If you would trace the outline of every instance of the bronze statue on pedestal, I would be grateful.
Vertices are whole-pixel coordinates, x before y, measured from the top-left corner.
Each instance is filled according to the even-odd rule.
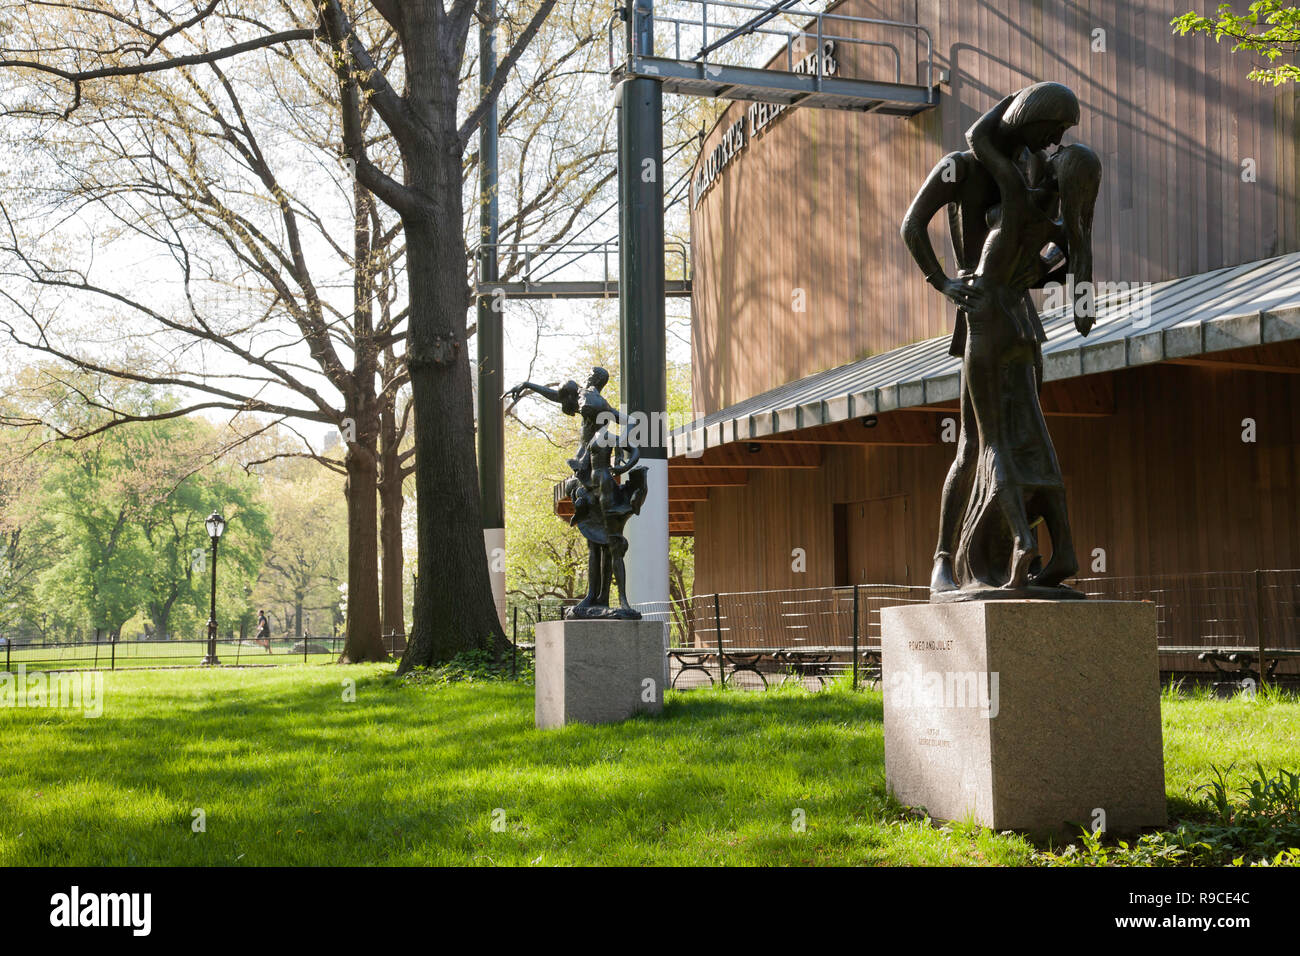
[[[1002,100],[967,131],[968,150],[949,154],[934,168],[908,210],[901,231],[910,251],[931,284],[959,307],[950,354],[962,356],[961,424],[957,452],[943,489],[939,537],[931,580],[932,601],[1010,598],[1080,598],[1084,595],[1062,584],[1077,572],[1060,469],[1037,397],[1042,381],[1042,343],[1046,337],[1028,290],[1057,281],[1077,291],[1072,304],[1076,328],[1086,336],[1092,325],[1091,228],[1102,168],[1094,152],[1078,144],[1055,149],[1066,130],[1079,122],[1079,105],[1072,91],[1058,83],[1038,83]],[[946,206],[959,275],[947,277],[928,239],[927,225]],[[1044,526],[1052,542],[1046,558],[1037,531]]]
[[[503,395],[517,402],[528,390],[558,404],[566,414],[582,416],[581,441],[576,457],[567,461],[574,475],[563,485],[575,508],[571,524],[577,526],[589,545],[587,595],[576,605],[565,610],[566,619],[615,619],[640,620],[641,614],[628,603],[624,560],[629,545],[623,531],[628,518],[638,513],[647,496],[646,468],[637,464],[641,455],[637,448],[628,449],[609,426],[626,426],[619,413],[600,393],[610,377],[604,368],[594,368],[583,389],[572,380],[555,389],[525,381]],[[615,583],[619,591],[619,607],[609,607],[611,588]]]

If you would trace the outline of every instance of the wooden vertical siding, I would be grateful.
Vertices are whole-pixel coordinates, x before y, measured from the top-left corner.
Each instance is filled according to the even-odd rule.
[[[1118,409],[1114,415],[1093,418],[1052,416],[1049,425],[1065,477],[1072,526],[1084,576],[1146,576],[1205,571],[1300,567],[1300,375],[1158,364],[1112,373]],[[695,593],[835,586],[835,504],[908,494],[905,535],[911,580],[872,583],[926,585],[937,533],[939,494],[954,451],[950,444],[911,447],[827,446],[819,470],[755,470],[746,486],[714,488],[695,508]],[[1255,421],[1256,442],[1242,441],[1244,419]],[[795,572],[792,550],[805,549],[806,571]],[[1096,548],[1105,550],[1105,570],[1091,570]]]
[[[1158,281],[1300,249],[1294,89],[1258,85],[1244,78],[1255,61],[1207,38],[1173,36],[1168,20],[1190,7],[1185,0],[1056,2],[1045,0],[846,0],[833,9],[848,14],[920,22],[935,34],[936,64],[952,72],[938,108],[911,119],[814,109],[787,111],[733,160],[692,212],[694,407],[708,413],[795,379],[951,329],[952,309],[924,282],[898,235],[900,221],[916,189],[944,153],[964,146],[964,129],[1004,94],[1041,79],[1064,82],[1078,93],[1083,121],[1066,139],[1086,142],[1100,153],[1105,169],[1095,224],[1095,276],[1100,281]],[[842,76],[891,77],[885,56],[839,45]],[[943,214],[933,222],[930,236],[950,272],[954,270]],[[733,104],[703,143],[702,156],[716,146],[722,128],[744,114],[748,104]],[[903,79],[913,81],[917,46],[903,43]],[[1106,53],[1092,52],[1093,29],[1105,30]],[[1254,159],[1256,182],[1242,181],[1242,162]],[[800,290],[806,311],[795,311],[796,290]]]

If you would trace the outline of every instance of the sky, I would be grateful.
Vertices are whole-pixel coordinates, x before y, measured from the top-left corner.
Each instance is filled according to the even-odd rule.
[[[185,315],[187,307],[175,262],[159,245],[139,236],[102,212],[67,212],[67,207],[34,220],[33,238],[51,257],[90,271],[93,279],[141,299],[164,313]],[[572,353],[608,325],[617,308],[617,300],[510,300],[505,308],[505,380],[555,381],[585,375],[573,365]],[[308,198],[341,246],[350,244],[351,185],[342,165],[319,152],[294,146],[293,134],[319,130],[323,118],[294,98],[293,91],[269,85],[244,92],[252,108],[283,112],[282,123],[259,134],[277,161],[277,173],[290,191]],[[68,341],[92,356],[122,358],[151,351],[170,357],[181,370],[206,369],[210,374],[238,376],[247,371],[247,363],[225,352],[189,341],[162,343],[156,335],[142,336],[149,323],[126,315],[121,308],[103,309],[69,297],[42,292],[41,306],[57,315]],[[17,208],[62,174],[54,151],[33,146],[32,131],[6,123],[0,141],[11,157],[25,153],[29,159],[0,168],[0,198]],[[351,310],[350,276],[325,240],[309,232],[306,252],[325,296],[346,313]],[[668,298],[668,363],[680,366],[690,363],[690,300]],[[657,5],[661,44],[671,32],[687,47],[700,42],[692,24],[700,5],[664,2]],[[228,288],[208,286],[205,305],[232,322],[247,321],[252,304]],[[610,118],[611,94],[605,76],[588,75],[575,80],[575,91],[591,98],[592,116]],[[741,61],[761,62],[783,39],[768,36],[747,38]],[[582,234],[584,242],[617,236],[617,212],[606,214]],[[598,278],[601,261],[595,256],[562,271],[552,278]],[[678,235],[688,235],[685,202],[670,211],[670,229]],[[333,427],[311,422],[298,423],[319,448]],[[313,364],[304,346],[294,346],[281,353],[305,367]],[[502,177],[513,176],[511,142],[502,139]],[[9,367],[31,359],[0,342],[0,352]],[[592,211],[605,208],[615,195],[612,181],[592,203]],[[304,403],[290,391],[269,388],[266,398]],[[228,251],[208,250],[219,273]],[[508,216],[512,199],[503,181],[502,214]],[[304,371],[327,395],[333,391],[320,376]],[[0,319],[13,317],[13,304],[0,301]],[[669,17],[689,14],[692,21],[678,29]],[[263,328],[254,341],[273,341],[276,333]],[[696,151],[692,142],[679,159],[689,164]],[[246,191],[255,198],[259,184],[249,182]],[[666,112],[680,100],[666,95]],[[734,10],[731,20],[749,15],[743,10]],[[470,357],[475,357],[477,342],[469,340]],[[716,38],[720,26],[714,25],[709,39]],[[728,12],[716,7],[715,19]]]

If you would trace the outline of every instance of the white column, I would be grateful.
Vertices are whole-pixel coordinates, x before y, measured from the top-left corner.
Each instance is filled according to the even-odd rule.
[[[664,664],[663,689],[668,687],[668,660],[666,652],[668,646],[670,613],[669,602],[668,464],[666,459],[642,459],[640,464],[647,468],[648,494],[639,514],[629,519],[624,532],[630,544],[625,561],[629,603],[642,610],[643,620],[663,621]]]
[[[506,602],[505,589],[506,585],[505,562],[505,536],[504,528],[484,529],[485,550],[494,600],[502,627],[506,629]]]

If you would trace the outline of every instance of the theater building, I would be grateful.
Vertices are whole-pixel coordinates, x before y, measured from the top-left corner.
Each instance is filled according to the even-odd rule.
[[[1129,581],[1134,593],[1213,572],[1208,588],[1249,588],[1255,570],[1300,569],[1300,168],[1297,164],[1296,89],[1252,83],[1250,59],[1204,37],[1173,36],[1168,21],[1188,5],[1102,1],[1085,6],[1017,0],[842,1],[834,12],[922,24],[932,34],[936,103],[916,111],[760,107],[734,101],[705,135],[692,177],[693,391],[698,420],[675,435],[669,469],[672,528],[694,536],[696,594],[875,584],[926,585],[935,551],[941,487],[954,455],[960,360],[948,354],[955,309],[927,283],[898,233],[915,191],[945,153],[965,147],[964,130],[1005,94],[1040,80],[1060,81],[1078,94],[1083,119],[1064,139],[1092,146],[1105,166],[1094,226],[1094,275],[1099,288],[1097,325],[1083,338],[1062,306],[1043,300],[1044,409],[1065,479],[1081,577]],[[1279,640],[1295,633],[1299,577],[1268,578],[1270,626]],[[842,42],[826,46],[827,76],[849,77],[880,68],[877,52]],[[1212,638],[1205,632],[1242,626],[1191,609],[1188,596],[1180,642]],[[931,222],[930,237],[949,275],[956,274],[945,215]],[[925,57],[920,40],[900,48],[905,75]],[[1263,609],[1244,604],[1229,613],[1243,619]]]

